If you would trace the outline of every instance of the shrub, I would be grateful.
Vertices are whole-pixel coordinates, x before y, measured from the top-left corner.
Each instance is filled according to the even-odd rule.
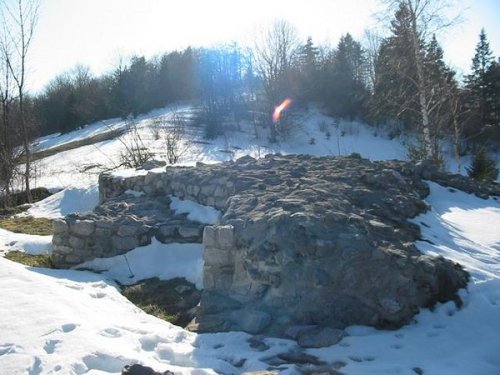
[[[499,170],[496,165],[496,161],[490,157],[488,153],[484,147],[482,147],[475,153],[473,161],[471,167],[466,169],[470,178],[480,181],[492,182],[497,179],[499,174]]]

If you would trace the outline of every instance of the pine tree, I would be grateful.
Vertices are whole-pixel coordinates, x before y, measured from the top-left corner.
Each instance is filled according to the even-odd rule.
[[[486,133],[489,139],[497,141],[500,141],[500,57],[497,61],[493,62],[485,73],[485,95],[487,111],[487,126]]]
[[[417,125],[419,121],[418,101],[416,83],[418,78],[412,51],[411,22],[411,18],[407,7],[401,6],[396,12],[394,18],[391,22],[391,36],[383,40],[380,49],[375,68],[376,83],[374,89],[374,94],[371,105],[372,116],[378,121],[384,123],[401,123],[406,130],[417,130]]]
[[[365,53],[359,42],[353,39],[349,33],[341,37],[336,49],[331,56],[331,61],[326,74],[327,79],[322,83],[326,85],[324,90],[326,103],[327,107],[331,110],[334,115],[351,119],[364,116],[364,109],[369,93],[367,86],[367,62],[365,57]]]
[[[300,48],[298,60],[299,65],[300,83],[300,88],[299,93],[304,100],[317,100],[320,96],[318,89],[319,84],[318,77],[318,49],[314,44],[311,37],[308,37],[305,45]]]
[[[475,155],[472,163],[471,167],[467,169],[469,177],[470,177],[476,180],[483,181],[491,182],[497,179],[499,174],[499,170],[496,166],[496,161],[489,156],[485,148],[481,147]]]
[[[485,31],[486,30],[482,29],[479,36],[479,41],[476,47],[474,56],[472,60],[471,74],[466,77],[466,87],[469,91],[468,105],[473,115],[467,130],[468,137],[475,138],[484,132],[489,123],[490,105],[491,99],[489,98],[490,84],[488,80],[488,72],[491,66],[494,62]]]

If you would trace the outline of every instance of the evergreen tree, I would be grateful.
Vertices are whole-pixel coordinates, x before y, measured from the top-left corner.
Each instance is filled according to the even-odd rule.
[[[457,89],[457,83],[454,77],[456,73],[446,65],[443,59],[443,51],[434,34],[431,41],[425,48],[424,67],[425,65],[425,74],[428,87],[430,108],[429,113],[430,120],[433,126],[430,128],[432,155],[433,159],[438,165],[442,163],[439,144],[442,138],[451,131],[452,115],[453,95]]]
[[[484,29],[482,29],[479,36],[479,41],[476,47],[474,56],[472,60],[471,74],[466,77],[466,87],[469,91],[468,106],[472,113],[471,120],[466,130],[467,136],[471,138],[486,138],[481,136],[485,131],[490,124],[491,107],[498,104],[493,103],[495,90],[491,88],[492,83],[489,79],[488,73],[494,61],[487,37]]]
[[[486,72],[485,77],[486,86],[485,89],[486,104],[488,109],[487,118],[489,127],[487,131],[488,136],[493,140],[500,142],[500,57],[498,60],[492,63]]]
[[[496,165],[496,161],[489,156],[485,148],[481,147],[475,155],[472,163],[471,168],[467,168],[468,173],[469,177],[473,178],[480,181],[484,181],[491,182],[497,179],[499,174],[499,170]]]
[[[418,100],[416,84],[418,79],[416,66],[412,50],[411,17],[407,7],[402,6],[396,12],[394,18],[391,22],[391,36],[383,40],[375,67],[375,73],[376,81],[372,101],[370,106],[373,118],[378,122],[391,124],[398,129],[402,128],[416,131],[419,120]]]
[[[322,90],[325,94],[324,100],[327,106],[334,115],[351,119],[364,116],[364,112],[365,104],[369,94],[367,86],[367,68],[365,55],[360,43],[354,40],[349,33],[341,37],[336,49],[331,56],[331,60],[330,64],[326,69],[326,78],[323,83],[327,86]]]
[[[305,45],[300,48],[298,60],[299,68],[299,81],[300,87],[298,91],[301,98],[307,101],[316,100],[320,98],[318,90],[319,83],[318,70],[318,55],[319,53],[317,48],[314,44],[311,37],[308,37]]]

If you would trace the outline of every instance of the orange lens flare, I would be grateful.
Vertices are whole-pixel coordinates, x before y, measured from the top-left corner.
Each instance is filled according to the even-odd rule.
[[[281,113],[292,104],[292,100],[288,98],[286,98],[281,104],[275,107],[272,117],[273,122],[275,123],[279,121],[281,116]]]

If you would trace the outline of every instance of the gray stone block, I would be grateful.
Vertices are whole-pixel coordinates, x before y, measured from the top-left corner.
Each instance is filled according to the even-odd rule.
[[[184,238],[196,238],[200,237],[200,227],[198,226],[182,226],[178,228],[179,235]]]
[[[119,226],[117,233],[118,236],[123,237],[136,236],[140,229],[137,225],[124,224]]]
[[[88,236],[92,234],[94,232],[95,228],[95,222],[91,220],[76,220],[71,226],[71,232],[77,235],[84,236]]]
[[[242,310],[237,310],[231,313],[231,319],[234,325],[239,329],[252,334],[256,334],[262,332],[271,322],[271,316],[267,313],[262,311],[246,309],[240,309]]]
[[[216,229],[216,247],[218,247],[222,249],[232,249],[234,246],[234,227],[231,225],[227,225],[223,226],[217,226]]]
[[[56,219],[52,221],[52,226],[54,234],[63,234],[68,232],[70,230],[66,221],[61,219]]]
[[[343,330],[326,327],[317,327],[310,330],[307,330],[298,334],[298,343],[301,347],[306,348],[318,348],[331,346],[339,342],[345,335]]]
[[[176,235],[177,231],[177,226],[173,225],[161,225],[159,229],[160,234],[165,237],[172,237]]]
[[[71,254],[66,255],[64,259],[67,264],[72,265],[76,265],[82,263],[84,260],[77,255],[73,253]]]
[[[216,245],[216,226],[206,226],[204,227],[203,236],[203,244],[206,248],[209,247],[215,247]]]
[[[112,239],[112,244],[115,249],[121,251],[128,251],[138,247],[139,243],[138,239],[135,237],[127,237],[113,236]]]
[[[226,249],[222,249],[214,247],[205,247],[203,254],[203,258],[206,265],[213,266],[224,266],[231,265],[234,261],[233,254]]]
[[[74,249],[80,249],[84,247],[85,245],[85,240],[81,238],[74,236],[70,236],[69,241],[69,245]]]

